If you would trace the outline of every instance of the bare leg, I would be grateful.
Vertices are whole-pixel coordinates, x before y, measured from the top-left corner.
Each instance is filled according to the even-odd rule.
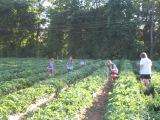
[[[144,79],[144,84],[147,90],[148,88],[149,90],[150,84],[149,79]]]
[[[51,75],[52,74],[49,74],[49,78]]]
[[[141,84],[144,86],[145,90],[147,89],[146,84],[146,80],[145,79],[141,79]]]
[[[150,85],[150,80],[148,79],[146,79],[146,86],[149,87]]]

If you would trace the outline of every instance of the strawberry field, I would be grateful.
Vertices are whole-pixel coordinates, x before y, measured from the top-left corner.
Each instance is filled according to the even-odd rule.
[[[86,65],[82,66],[80,64],[80,60],[74,58],[74,67],[73,71],[69,72],[66,69],[66,60],[55,60],[56,68],[56,72],[54,78],[53,76],[49,77],[47,73],[47,68],[48,60],[43,58],[39,59],[33,58],[0,58],[0,120],[68,120],[79,120],[83,119],[85,120],[89,119],[87,112],[95,104],[94,102],[98,97],[98,92],[102,90],[107,85],[106,96],[104,96],[106,99],[105,103],[101,106],[101,113],[99,119],[106,120],[160,120],[160,71],[160,61],[155,61],[153,65],[152,85],[152,89],[151,94],[147,94],[144,90],[143,86],[140,82],[138,78],[137,69],[137,61],[121,60],[114,60],[118,67],[120,71],[120,78],[117,80],[112,82],[111,86],[106,78],[105,65],[103,60],[86,60]],[[93,111],[98,111],[97,109],[93,109]]]

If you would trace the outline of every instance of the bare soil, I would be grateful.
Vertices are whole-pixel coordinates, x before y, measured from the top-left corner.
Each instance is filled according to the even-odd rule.
[[[113,81],[108,80],[108,81],[103,89],[99,91],[96,93],[96,98],[95,96],[94,102],[92,107],[86,110],[83,110],[83,114],[82,112],[80,116],[79,114],[79,119],[77,120],[102,120],[104,115],[106,111],[104,110],[106,110],[106,106],[108,98],[108,93],[112,90],[113,82]]]

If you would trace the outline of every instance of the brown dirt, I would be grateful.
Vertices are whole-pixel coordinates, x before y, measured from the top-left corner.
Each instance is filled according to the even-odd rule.
[[[102,120],[105,113],[106,105],[108,98],[108,93],[111,91],[113,82],[112,81],[108,81],[103,89],[97,92],[97,96],[96,96],[92,107],[86,110],[85,109],[85,113],[83,113],[79,116],[79,120]]]

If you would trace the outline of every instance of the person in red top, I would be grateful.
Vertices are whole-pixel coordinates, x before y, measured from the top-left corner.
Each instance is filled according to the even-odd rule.
[[[107,69],[108,73],[109,80],[115,80],[119,78],[118,72],[118,68],[117,67],[111,60],[107,60],[106,64],[108,71]]]

